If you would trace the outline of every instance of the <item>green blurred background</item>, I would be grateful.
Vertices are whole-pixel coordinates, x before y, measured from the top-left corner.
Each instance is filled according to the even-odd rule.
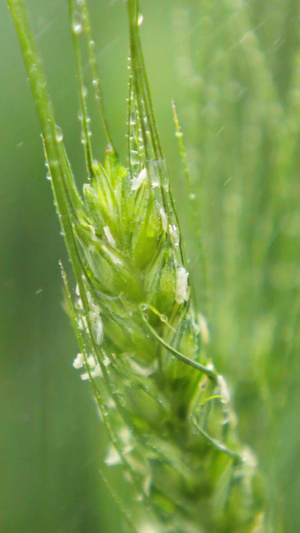
[[[210,353],[230,384],[239,418],[241,438],[254,448],[266,479],[274,531],[288,533],[300,532],[299,496],[300,484],[300,368],[299,364],[300,210],[299,154],[300,98],[300,2],[296,0],[223,0],[219,2],[192,0],[154,0],[140,3],[144,18],[142,37],[158,125],[187,246],[190,268],[196,283],[201,310],[207,314],[211,332]],[[99,473],[107,442],[87,383],[82,383],[72,364],[77,348],[64,309],[58,259],[68,264],[46,174],[38,121],[14,28],[5,2],[0,5],[1,124],[0,161],[1,175],[1,368],[0,413],[1,420],[0,531],[7,533],[87,533],[123,531],[120,514]],[[76,80],[68,17],[67,2],[28,0],[27,4],[55,108],[78,182],[84,182],[85,174],[80,142]],[[108,120],[121,157],[125,155],[125,137],[128,37],[125,2],[118,0],[91,0],[90,4]],[[198,246],[174,130],[170,100],[175,99],[186,145],[196,208],[207,256],[207,285]],[[106,142],[98,126],[93,137],[98,159],[102,158]],[[122,483],[119,469],[108,474]]]

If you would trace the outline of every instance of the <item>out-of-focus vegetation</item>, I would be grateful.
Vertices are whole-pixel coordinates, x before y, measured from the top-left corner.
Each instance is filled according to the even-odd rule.
[[[231,381],[243,439],[253,446],[257,453],[265,476],[273,511],[275,531],[298,531],[300,526],[296,504],[299,485],[299,432],[297,426],[297,414],[299,407],[299,259],[300,214],[299,191],[299,105],[300,101],[299,54],[299,4],[288,2],[256,2],[243,3],[230,1],[215,6],[206,3],[176,12],[174,23],[178,36],[177,60],[182,90],[182,118],[186,126],[186,141],[199,203],[199,214],[207,253],[209,314],[212,336],[211,352]]]
[[[300,369],[298,359],[300,210],[298,168],[300,85],[299,25],[300,5],[292,0],[237,2],[164,1],[141,4],[144,17],[142,36],[159,129],[170,172],[194,276],[198,283],[200,300],[207,311],[211,332],[211,355],[232,384],[242,439],[251,444],[258,456],[266,481],[276,532],[300,531],[298,506],[300,433],[298,427]],[[1,287],[2,291],[1,322],[1,456],[4,460],[0,485],[0,529],[6,532],[111,532],[120,530],[120,516],[97,470],[107,445],[87,385],[81,382],[71,364],[77,349],[70,326],[60,303],[63,299],[57,259],[66,257],[47,182],[38,124],[14,29],[5,4],[0,6],[1,118]],[[38,45],[47,73],[50,91],[79,183],[84,180],[84,166],[80,146],[75,72],[67,10],[64,2],[27,0]],[[121,157],[124,149],[128,37],[125,7],[121,1],[90,1],[107,114]],[[175,99],[184,133],[197,208],[207,256],[207,291],[203,291],[203,274],[193,226],[187,215],[189,211],[172,119],[171,98]],[[104,137],[98,132],[99,159],[104,149]]]

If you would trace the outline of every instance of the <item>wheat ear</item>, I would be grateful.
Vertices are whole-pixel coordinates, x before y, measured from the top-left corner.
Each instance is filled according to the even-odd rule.
[[[140,14],[137,0],[128,0],[130,44],[130,65],[128,111],[128,169],[120,163],[104,117],[94,49],[86,1],[69,1],[80,94],[83,144],[86,158],[88,182],[84,185],[82,195],[78,192],[64,146],[62,132],[56,125],[45,82],[21,0],[7,0],[14,18],[40,118],[49,174],[64,237],[77,282],[75,305],[62,269],[72,319],[81,351],[73,363],[75,368],[85,368],[81,377],[90,381],[98,406],[112,443],[106,459],[107,466],[121,463],[134,495],[128,527],[136,531],[173,532],[231,532],[258,532],[264,530],[262,507],[256,462],[252,452],[240,444],[237,435],[235,418],[226,381],[215,369],[207,354],[208,333],[206,323],[193,298],[179,225],[171,193],[169,180],[155,122],[139,36]],[[93,87],[109,142],[106,151],[103,165],[94,159],[81,60],[79,39],[85,38],[90,60]]]

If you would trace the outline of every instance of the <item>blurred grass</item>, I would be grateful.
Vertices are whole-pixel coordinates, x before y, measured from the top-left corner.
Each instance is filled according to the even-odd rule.
[[[300,74],[299,36],[300,2],[290,0],[240,2],[228,0],[219,3],[163,0],[142,5],[145,20],[142,36],[159,129],[165,151],[189,253],[191,269],[197,281],[200,301],[205,304],[196,242],[193,235],[172,120],[171,99],[175,99],[183,130],[208,262],[208,314],[211,331],[211,354],[232,385],[243,439],[254,447],[267,481],[276,532],[300,531],[298,500],[300,473],[298,416],[300,403],[299,332],[300,240],[299,170]],[[13,27],[6,7],[1,3],[0,18],[2,82],[0,86],[1,116],[1,299],[1,432],[0,455],[3,460],[0,485],[0,530],[7,532],[119,532],[120,516],[97,472],[106,445],[89,390],[71,367],[77,348],[68,321],[60,305],[63,297],[57,259],[67,260],[45,172],[38,122]],[[79,182],[84,180],[84,167],[80,148],[74,66],[66,5],[56,0],[48,3],[31,0],[27,3],[49,82],[49,88]],[[120,154],[124,155],[127,37],[126,11],[121,1],[91,2],[107,114]],[[104,137],[96,131],[97,158],[102,158]]]
[[[299,28],[300,5],[294,2],[264,2],[263,8],[259,3],[223,2],[217,6],[209,2],[178,10],[174,19],[174,27],[181,36],[178,40],[177,60],[182,89],[182,114],[194,181],[208,262],[210,310],[209,316],[212,332],[212,355],[231,381],[243,439],[251,444],[258,454],[267,482],[276,531],[299,531],[299,512],[295,507],[299,486],[299,441],[296,416],[299,406],[299,394],[295,385],[299,380],[299,177]]]

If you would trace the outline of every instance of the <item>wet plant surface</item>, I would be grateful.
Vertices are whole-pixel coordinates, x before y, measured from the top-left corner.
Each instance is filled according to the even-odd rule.
[[[255,8],[224,3],[218,14],[206,6],[194,9],[201,27],[201,46],[195,47],[198,32],[190,9],[174,9],[173,22],[178,38],[178,71],[186,104],[177,110],[187,124],[184,148],[179,123],[176,128],[181,156],[188,154],[180,172],[187,175],[187,192],[183,201],[183,240],[170,191],[169,180],[156,129],[138,37],[139,14],[130,13],[131,59],[129,75],[127,153],[121,164],[105,122],[108,146],[102,164],[95,158],[91,144],[94,115],[88,113],[88,100],[93,90],[102,115],[102,102],[96,69],[95,45],[89,31],[84,1],[70,10],[80,92],[81,145],[85,152],[86,167],[83,194],[77,192],[63,145],[64,133],[55,123],[44,92],[44,82],[34,56],[26,56],[41,118],[50,180],[54,187],[62,228],[77,279],[77,290],[65,288],[76,308],[69,309],[81,348],[73,364],[82,369],[82,378],[90,380],[113,444],[106,456],[106,465],[122,464],[133,490],[128,500],[140,500],[125,515],[130,528],[155,519],[168,531],[199,531],[201,527],[216,531],[252,530],[266,507],[256,483],[252,492],[256,466],[254,456],[239,444],[227,384],[211,365],[211,360],[231,381],[243,439],[257,449],[266,481],[268,499],[278,501],[280,486],[274,473],[269,473],[282,447],[293,451],[295,438],[281,438],[283,415],[288,395],[295,394],[290,384],[297,379],[297,329],[298,319],[297,276],[297,156],[297,54],[285,49],[290,65],[284,85],[269,54],[265,53],[267,16],[255,27]],[[286,519],[279,505],[275,529],[284,532],[294,518]],[[206,262],[196,227],[201,222]],[[90,67],[90,77],[87,81],[86,56]],[[208,344],[207,317],[212,341]],[[283,41],[276,43],[282,53]],[[286,462],[281,460],[278,473]],[[143,501],[147,510],[143,516]]]

